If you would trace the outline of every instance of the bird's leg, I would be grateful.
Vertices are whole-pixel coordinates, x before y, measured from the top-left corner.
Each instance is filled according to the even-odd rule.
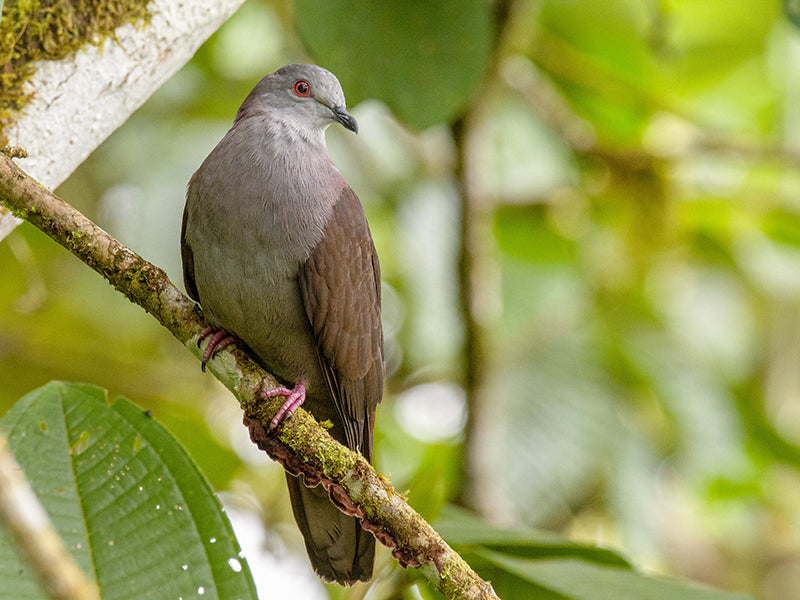
[[[266,398],[271,398],[277,396],[286,396],[286,400],[270,423],[269,429],[272,430],[280,423],[282,419],[289,417],[305,401],[306,395],[306,389],[303,381],[298,381],[293,389],[282,387],[278,387],[264,391],[262,395]]]
[[[213,334],[207,346],[202,355],[201,370],[205,372],[207,363],[220,351],[236,340],[234,336],[225,330],[210,326],[201,332],[200,336],[197,343],[199,348],[202,341]]]

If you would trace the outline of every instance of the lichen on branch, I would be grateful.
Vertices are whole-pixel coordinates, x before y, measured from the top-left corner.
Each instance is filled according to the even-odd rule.
[[[99,45],[109,38],[119,26],[128,23],[146,22],[149,17],[148,0],[5,0],[0,21],[0,143],[4,140],[2,130],[24,106],[34,93],[25,83],[34,73],[37,61],[62,59],[86,44]]]

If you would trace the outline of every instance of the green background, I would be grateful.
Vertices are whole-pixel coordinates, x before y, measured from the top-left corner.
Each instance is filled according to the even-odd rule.
[[[110,232],[181,282],[178,237],[185,185],[193,171],[226,131],[241,100],[260,77],[285,63],[313,61],[336,72],[360,127],[358,137],[335,127],[326,134],[333,158],[365,206],[382,263],[388,380],[376,433],[376,464],[431,519],[456,498],[505,527],[533,526],[620,551],[640,569],[694,580],[767,600],[800,597],[800,84],[800,34],[775,0],[543,0],[491,5],[481,2],[248,2],[180,71],[56,191]],[[262,567],[249,559],[257,578],[290,579],[308,597],[363,598],[364,590],[324,589],[309,572],[291,516],[280,470],[251,448],[235,401],[166,332],[78,261],[26,224],[0,244],[0,414],[25,394],[52,379],[92,382],[148,408],[188,449],[240,524],[265,536],[256,540]],[[478,345],[460,304],[463,186],[477,197],[478,210],[467,213],[479,241],[468,247],[477,254]],[[382,549],[374,598],[414,597],[412,574],[398,570]],[[477,472],[461,451],[477,430],[485,434],[492,469]],[[487,421],[465,425],[465,398],[489,398]],[[499,28],[493,6],[511,7]],[[567,567],[548,573],[570,579]]]

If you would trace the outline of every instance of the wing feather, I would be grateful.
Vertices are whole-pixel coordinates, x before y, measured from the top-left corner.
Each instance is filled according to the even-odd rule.
[[[353,191],[346,187],[336,205],[320,242],[300,270],[298,278],[305,309],[317,342],[320,360],[332,398],[343,423],[348,446],[359,451],[371,460],[375,409],[381,400],[384,376],[383,335],[380,317],[380,269],[376,252],[361,204]]]
[[[184,282],[185,288],[189,296],[198,303],[199,301],[199,295],[196,286],[194,272],[194,261],[193,252],[186,238],[186,230],[188,215],[188,202],[185,208],[182,219],[181,236],[181,252]]]

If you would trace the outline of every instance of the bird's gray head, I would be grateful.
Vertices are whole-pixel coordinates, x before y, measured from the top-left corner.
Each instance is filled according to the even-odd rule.
[[[273,118],[281,120],[287,125],[299,130],[323,130],[334,122],[340,123],[347,129],[356,133],[358,128],[356,121],[347,111],[343,91],[337,78],[329,71],[319,66],[302,64],[292,64],[284,67],[265,77],[256,85],[242,105],[237,116],[237,120],[266,111]]]

